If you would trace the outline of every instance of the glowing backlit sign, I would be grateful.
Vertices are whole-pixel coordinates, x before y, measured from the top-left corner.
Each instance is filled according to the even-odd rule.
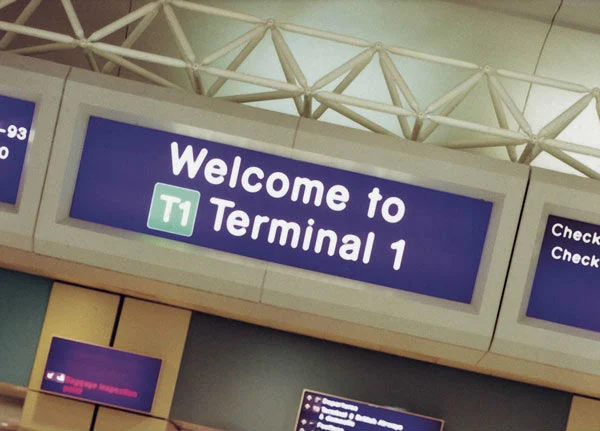
[[[300,268],[465,303],[471,303],[493,206],[491,202],[229,145],[95,117],[90,117],[70,212],[73,218]]]
[[[14,205],[17,201],[18,192],[26,154],[29,135],[33,119],[35,108],[35,103],[0,95],[0,202]]]
[[[575,327],[600,332],[600,315],[599,311],[600,295],[598,288],[600,284],[600,226],[593,224],[561,217],[550,215],[547,221],[527,311],[527,316]]]
[[[304,390],[295,430],[296,431],[442,431],[444,424],[443,420],[420,415],[397,409],[375,405],[312,391]]]
[[[106,347],[79,342],[58,337],[53,337],[50,348],[41,387],[42,390],[91,402],[133,410],[147,412],[151,411],[162,361],[159,359]]]

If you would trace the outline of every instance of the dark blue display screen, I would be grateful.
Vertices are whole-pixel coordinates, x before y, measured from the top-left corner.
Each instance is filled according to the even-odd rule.
[[[398,410],[365,403],[311,391],[305,390],[303,396],[295,431],[426,431],[442,431],[444,420],[432,418]]]
[[[557,216],[549,215],[545,230],[526,316],[571,326],[600,332],[600,226]]]
[[[70,214],[74,218],[250,257],[464,303],[471,303],[493,204],[490,202],[219,143],[93,117],[89,121]]]
[[[25,160],[26,152],[35,109],[35,103],[28,101],[13,98],[0,95],[0,202],[7,203],[12,205],[16,204],[22,172]]]
[[[69,340],[53,336],[44,373],[41,389],[47,391],[92,402],[145,412],[151,411],[162,361],[158,359],[105,347]]]

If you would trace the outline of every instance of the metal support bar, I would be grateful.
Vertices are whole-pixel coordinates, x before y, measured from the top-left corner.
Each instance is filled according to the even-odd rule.
[[[327,104],[329,108],[335,111],[360,125],[374,132],[378,133],[392,136],[396,136],[396,135],[374,122],[357,113],[346,107],[338,103],[335,103],[327,100],[320,95],[316,95],[315,98],[317,100],[322,104]]]
[[[364,69],[370,62],[372,57],[369,57],[364,60],[353,68],[335,88],[332,93],[340,94],[349,86]],[[317,119],[321,117],[326,111],[328,109],[326,105],[320,105],[315,111],[312,118]]]
[[[17,18],[14,23],[22,25],[25,24],[30,17],[41,3],[42,0],[31,0],[23,10]],[[5,50],[9,45],[17,34],[13,32],[7,32],[0,40],[0,50]]]
[[[129,34],[121,46],[125,48],[131,48],[133,45],[146,30],[157,16],[159,12],[158,6],[156,8],[142,18]],[[115,64],[109,61],[104,66],[102,70],[103,73],[109,74],[115,69]]]
[[[247,44],[238,54],[227,67],[227,70],[236,71],[239,67],[254,50],[257,46],[262,40],[266,32],[266,27],[261,33],[249,42]],[[226,82],[226,78],[219,77],[211,86],[206,94],[211,97],[215,95],[222,87]]]

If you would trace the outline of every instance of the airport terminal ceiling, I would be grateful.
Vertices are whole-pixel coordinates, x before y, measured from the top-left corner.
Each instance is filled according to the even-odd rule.
[[[599,44],[600,3],[590,0],[540,0],[493,2],[477,0],[323,1],[227,0],[114,0],[103,2],[84,0],[2,0],[0,12],[1,49],[189,91],[295,115],[399,136],[413,141],[482,153],[494,157],[594,178],[600,178],[600,99]]]

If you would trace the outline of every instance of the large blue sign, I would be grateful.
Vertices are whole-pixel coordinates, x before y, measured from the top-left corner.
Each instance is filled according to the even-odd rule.
[[[17,201],[18,192],[27,148],[28,141],[34,114],[35,107],[35,103],[0,95],[0,202],[14,205]]]
[[[42,382],[41,389],[49,392],[106,405],[114,406],[132,410],[147,412],[151,411],[162,361],[159,359],[109,348],[56,337],[53,337],[50,348]]]
[[[549,215],[547,221],[526,315],[532,317],[566,325],[600,332],[600,292],[598,288],[600,284],[600,226],[557,216]]]
[[[92,117],[89,122],[70,213],[73,218],[184,242],[227,252],[464,303],[471,303],[492,209],[490,202],[218,143],[100,118]]]
[[[295,431],[439,431],[443,429],[444,421],[395,409],[383,407],[312,391],[305,390],[303,395]]]

